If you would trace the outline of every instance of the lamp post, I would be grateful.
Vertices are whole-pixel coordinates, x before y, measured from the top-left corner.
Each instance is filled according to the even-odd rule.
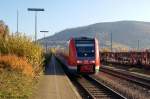
[[[112,42],[112,31],[111,34],[111,53],[113,51]]]
[[[17,32],[16,30],[17,34],[19,31],[18,30],[19,18],[19,11],[17,9]]]
[[[45,38],[45,33],[47,33],[50,31],[41,31],[39,32],[44,33],[45,47],[47,53],[47,42]]]
[[[30,11],[34,11],[35,13],[35,43],[37,40],[37,12],[40,11],[44,11],[44,9],[42,8],[29,8],[26,10]]]
[[[138,40],[138,47],[137,48],[139,52],[140,50],[140,40]]]

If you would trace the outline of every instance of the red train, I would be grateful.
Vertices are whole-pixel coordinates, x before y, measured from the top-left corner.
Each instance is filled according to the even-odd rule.
[[[101,55],[101,62],[106,63],[110,63],[119,64],[132,66],[139,67],[150,68],[150,53],[149,51],[146,51],[142,52],[102,52]]]
[[[69,42],[68,47],[62,51],[61,52],[61,56],[64,56],[61,59],[64,61],[66,65],[70,72],[71,71],[73,73],[88,73],[86,74],[98,72],[100,67],[100,62],[99,47],[98,40],[95,38],[79,37],[81,38],[71,38]]]

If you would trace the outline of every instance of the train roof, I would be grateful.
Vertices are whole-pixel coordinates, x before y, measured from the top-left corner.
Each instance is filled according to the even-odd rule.
[[[76,37],[72,39],[76,40],[94,40],[96,38],[84,37]]]

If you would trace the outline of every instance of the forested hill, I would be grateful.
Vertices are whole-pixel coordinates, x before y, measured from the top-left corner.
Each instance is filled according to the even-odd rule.
[[[150,22],[134,21],[118,21],[116,22],[108,22],[98,23],[86,26],[78,27],[74,28],[66,29],[55,34],[46,38],[47,41],[56,41],[69,40],[70,37],[75,37],[84,36],[95,37],[95,36],[99,37],[100,41],[102,46],[106,44],[107,40],[109,43],[110,39],[110,35],[112,32],[112,38],[114,43],[116,43],[129,46],[130,47],[137,47],[137,43],[139,39],[140,45],[140,47],[149,47],[150,45]],[[42,41],[43,39],[39,40]]]

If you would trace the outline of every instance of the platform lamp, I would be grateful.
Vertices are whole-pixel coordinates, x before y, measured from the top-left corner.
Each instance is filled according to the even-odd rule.
[[[29,8],[26,10],[30,11],[34,11],[35,13],[35,44],[37,40],[37,12],[40,11],[44,11],[44,9],[42,8]]]
[[[47,42],[45,38],[45,34],[49,32],[50,31],[47,31],[43,30],[45,31],[41,31],[39,32],[44,33],[44,37],[45,43],[46,51],[47,53]]]

